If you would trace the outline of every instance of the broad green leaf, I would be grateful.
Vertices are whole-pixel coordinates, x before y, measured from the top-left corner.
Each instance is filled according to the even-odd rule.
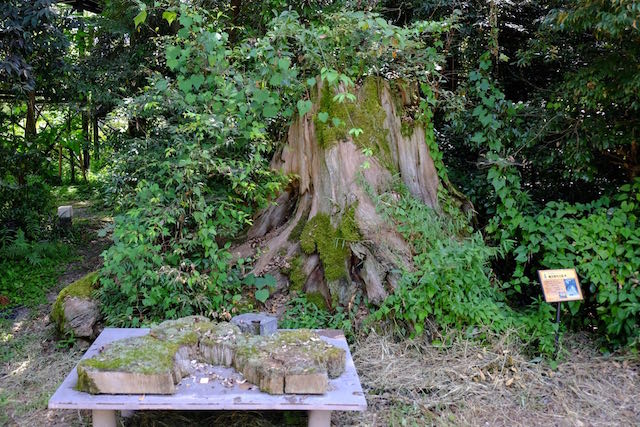
[[[309,100],[299,100],[297,103],[298,113],[299,111],[300,116],[303,116],[310,111],[311,111],[312,107],[312,102]]]
[[[290,58],[286,57],[282,58],[281,57],[278,61],[278,68],[281,70],[287,70],[290,66],[291,62]]]
[[[163,12],[162,17],[167,21],[170,26],[174,20],[175,20],[177,15],[176,12],[170,11],[169,12],[168,10]]]
[[[256,290],[255,295],[256,300],[261,301],[259,302],[265,303],[266,301],[269,297],[270,293],[268,289],[264,288],[265,289]]]
[[[318,118],[322,123],[326,123],[329,117],[329,114],[326,112],[319,112],[318,114]]]
[[[134,21],[135,25],[136,28],[145,21],[147,17],[147,13],[146,9],[143,9],[139,14],[134,17]]]

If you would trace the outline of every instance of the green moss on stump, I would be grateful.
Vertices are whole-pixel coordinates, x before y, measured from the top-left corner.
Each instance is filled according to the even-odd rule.
[[[72,297],[90,299],[95,288],[95,284],[98,277],[98,272],[92,272],[62,289],[58,295],[52,307],[51,318],[57,326],[59,332],[64,332],[64,326],[65,322],[64,315],[64,300],[68,297]]]
[[[380,103],[379,86],[379,79],[369,77],[364,80],[358,99],[354,102],[346,101],[341,103],[333,100],[335,94],[328,84],[323,87],[319,104],[318,113],[328,113],[328,119],[323,123],[316,114],[314,121],[317,139],[321,147],[325,149],[330,148],[339,141],[347,138],[349,130],[353,128],[360,128],[363,132],[352,138],[357,147],[371,149],[373,153],[385,167],[392,168],[392,162],[390,148],[387,140],[388,130],[383,127],[386,114]],[[333,117],[339,119],[341,123],[337,126],[332,122]]]
[[[301,248],[307,255],[316,252],[319,254],[323,266],[325,276],[328,281],[335,281],[343,278],[347,276],[346,265],[346,260],[350,253],[349,243],[357,242],[361,240],[361,235],[355,219],[355,204],[346,209],[340,223],[336,229],[331,224],[330,217],[326,214],[322,213],[318,214],[309,220],[301,234],[300,241]]]
[[[297,256],[291,260],[289,269],[285,272],[289,278],[289,289],[292,291],[301,291],[306,281],[306,276],[303,270],[303,260],[302,256]]]
[[[345,241],[340,239],[337,231],[331,224],[329,216],[323,213],[318,214],[308,221],[301,235],[301,248],[307,255],[317,251],[320,257],[324,270],[325,277],[329,281],[338,280],[345,277],[347,273],[345,262],[350,250]]]
[[[310,208],[307,208],[303,213],[300,219],[293,229],[287,239],[291,242],[295,242],[299,240],[303,230],[307,222],[308,216],[309,216]]]

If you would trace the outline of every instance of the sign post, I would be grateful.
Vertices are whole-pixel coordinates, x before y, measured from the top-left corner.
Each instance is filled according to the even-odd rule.
[[[558,327],[555,337],[555,356],[557,356],[559,345],[559,330],[561,307],[562,302],[569,301],[575,301],[582,300],[583,296],[578,277],[575,269],[561,269],[557,270],[539,270],[538,273],[546,303],[557,303],[556,320]]]

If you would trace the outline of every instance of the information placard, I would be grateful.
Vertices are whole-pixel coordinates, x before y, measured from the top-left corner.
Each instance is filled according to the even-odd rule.
[[[575,269],[560,269],[556,270],[539,270],[538,273],[545,298],[545,301],[549,303],[582,300],[583,298],[581,287]]]

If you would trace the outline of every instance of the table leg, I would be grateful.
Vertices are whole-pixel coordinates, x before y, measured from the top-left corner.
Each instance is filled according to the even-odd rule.
[[[117,427],[116,420],[116,410],[92,410],[93,427]]]
[[[308,427],[330,427],[331,423],[331,411],[315,410],[311,410],[313,411],[308,411]]]

